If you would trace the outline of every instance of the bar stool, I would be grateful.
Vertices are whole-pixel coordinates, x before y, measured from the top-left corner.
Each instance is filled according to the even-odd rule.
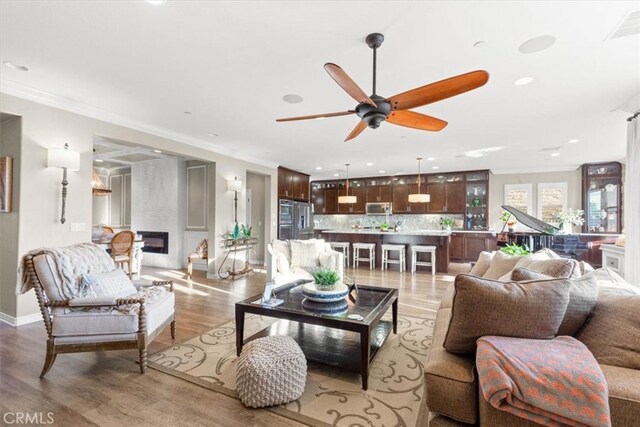
[[[411,247],[412,274],[416,272],[416,266],[424,266],[431,267],[431,274],[435,276],[436,256],[436,246],[425,246],[417,245]],[[430,261],[418,261],[419,253],[430,253]]]
[[[354,268],[359,268],[359,261],[369,262],[370,271],[375,268],[375,251],[376,243],[353,243],[353,264]],[[360,250],[368,250],[368,258],[364,258],[360,257]]]
[[[405,245],[395,244],[382,244],[382,272],[387,268],[388,270],[388,264],[398,264],[401,272],[406,270],[406,254]],[[389,252],[393,251],[398,251],[399,255],[399,259],[389,259]]]
[[[350,242],[329,242],[331,248],[335,250],[339,250],[344,254],[345,266],[349,268],[350,248]]]

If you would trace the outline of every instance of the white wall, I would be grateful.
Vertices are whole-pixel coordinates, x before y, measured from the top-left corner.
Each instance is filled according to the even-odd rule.
[[[169,232],[169,254],[144,253],[142,265],[178,269],[183,265],[182,259],[186,257],[184,248],[185,212],[185,204],[186,172],[184,160],[175,158],[160,159],[133,163],[131,168],[132,180],[131,194],[132,198],[131,217],[131,231]]]
[[[270,200],[269,205],[271,223],[266,238],[276,235],[276,213],[277,173],[275,168],[254,164],[183,143],[44,105],[2,93],[0,97],[0,112],[22,117],[20,181],[19,203],[18,256],[38,247],[49,246],[55,247],[90,241],[92,217],[91,213],[92,199],[91,189],[93,140],[96,135],[122,140],[216,163],[213,188],[210,194],[220,194],[220,201],[210,200],[210,205],[215,207],[212,217],[215,227],[209,223],[209,237],[215,258],[222,255],[219,249],[220,235],[233,223],[233,196],[226,189],[226,179],[245,176],[247,169],[269,175]],[[70,149],[80,151],[80,171],[69,173],[69,189],[67,203],[67,221],[65,225],[59,223],[60,209],[60,182],[62,178],[62,170],[46,168],[46,152],[48,147],[61,147],[68,142]],[[32,292],[18,297],[15,312],[5,313],[14,317],[29,316],[39,311],[36,299]],[[70,232],[70,223],[83,223],[87,227],[82,231]],[[3,290],[16,288],[15,280],[1,282]],[[210,260],[209,275],[216,271],[216,258]],[[240,209],[244,216],[244,201],[240,201]],[[14,277],[10,272],[7,277]]]
[[[488,224],[499,230],[503,224],[500,220],[501,205],[504,205],[504,188],[505,184],[532,184],[532,207],[533,211],[532,216],[537,216],[537,184],[542,183],[550,183],[567,182],[568,192],[568,209],[582,209],[582,180],[581,169],[579,168],[573,171],[550,172],[538,173],[506,174],[490,174],[489,183],[489,220]]]

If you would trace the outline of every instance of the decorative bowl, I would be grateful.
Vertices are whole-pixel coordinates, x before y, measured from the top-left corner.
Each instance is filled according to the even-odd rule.
[[[348,294],[349,288],[341,282],[337,284],[330,290],[319,289],[315,283],[308,283],[302,286],[302,295],[309,300],[324,303],[335,302],[345,298]]]

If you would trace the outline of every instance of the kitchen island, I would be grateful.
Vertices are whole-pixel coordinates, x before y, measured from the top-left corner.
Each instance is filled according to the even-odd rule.
[[[400,231],[399,232],[391,231],[384,232],[376,229],[366,230],[355,230],[326,230],[322,232],[324,239],[329,242],[368,243],[376,243],[376,267],[380,269],[381,263],[381,244],[401,244],[406,246],[407,262],[407,270],[410,271],[410,247],[416,245],[427,245],[436,247],[436,271],[442,273],[447,273],[449,269],[450,257],[450,231],[430,230]]]

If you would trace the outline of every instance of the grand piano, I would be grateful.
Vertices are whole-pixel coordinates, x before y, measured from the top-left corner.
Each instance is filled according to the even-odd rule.
[[[534,252],[543,248],[549,248],[561,256],[587,262],[595,268],[600,268],[602,264],[602,256],[599,245],[606,244],[614,244],[618,234],[590,233],[583,233],[565,234],[558,228],[523,212],[509,205],[502,205],[503,209],[511,214],[522,224],[531,229],[530,231],[504,232],[504,227],[502,232],[498,234],[498,246],[514,243],[521,245],[526,245]]]

